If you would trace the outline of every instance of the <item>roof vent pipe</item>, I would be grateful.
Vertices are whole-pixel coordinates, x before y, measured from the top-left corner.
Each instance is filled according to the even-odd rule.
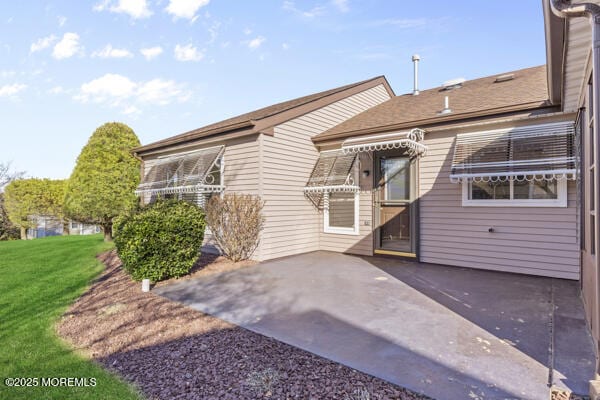
[[[413,95],[419,95],[418,84],[418,64],[420,60],[420,56],[417,54],[412,55],[412,59],[414,66],[414,82]]]
[[[440,112],[441,115],[450,114],[452,111],[449,106],[449,96],[445,96],[444,101],[444,109],[441,111]]]

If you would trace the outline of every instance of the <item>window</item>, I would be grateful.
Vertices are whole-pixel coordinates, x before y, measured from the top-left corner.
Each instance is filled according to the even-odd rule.
[[[324,217],[324,232],[328,233],[347,234],[358,235],[359,231],[359,192],[341,192],[328,192],[324,194],[325,198]]]
[[[556,180],[557,179],[537,181],[535,180],[529,181],[524,179],[524,176],[517,176],[503,181],[477,181],[463,182],[463,195],[462,202],[463,206],[518,206],[525,207],[529,206],[536,207],[567,207],[567,183],[566,179]]]
[[[384,200],[389,201],[405,201],[410,199],[410,159],[407,157],[400,157],[384,158],[382,157],[380,161],[380,166],[381,170],[380,175],[385,183],[384,188]]]

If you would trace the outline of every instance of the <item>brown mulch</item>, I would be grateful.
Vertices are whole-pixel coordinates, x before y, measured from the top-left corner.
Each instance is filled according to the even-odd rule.
[[[100,256],[107,268],[85,294],[76,301],[57,324],[57,332],[79,350],[136,385],[148,399],[332,399],[355,400],[384,399],[423,399],[427,398],[384,381],[275,340],[241,328],[153,294],[141,292],[141,283],[132,281],[122,270],[115,251]],[[194,277],[249,266],[206,255],[193,273]]]

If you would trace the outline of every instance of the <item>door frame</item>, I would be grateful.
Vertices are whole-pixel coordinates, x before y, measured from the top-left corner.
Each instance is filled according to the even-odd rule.
[[[420,219],[419,216],[419,167],[418,156],[410,157],[405,149],[395,149],[393,150],[377,151],[373,153],[373,169],[372,180],[373,196],[372,200],[373,214],[373,251],[375,255],[385,255],[406,258],[418,261],[420,229],[419,224]],[[410,252],[382,249],[380,245],[381,241],[380,232],[380,213],[382,191],[378,183],[381,178],[380,160],[384,157],[405,157],[409,159],[410,163],[410,194],[408,202],[403,201],[399,201],[398,204],[404,204],[409,203],[410,223]]]

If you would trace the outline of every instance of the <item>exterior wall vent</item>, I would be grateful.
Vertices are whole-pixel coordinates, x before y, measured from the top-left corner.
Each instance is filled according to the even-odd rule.
[[[510,73],[511,74],[505,74],[497,76],[494,82],[497,83],[499,83],[512,80],[515,78],[514,74]]]
[[[442,90],[451,90],[456,89],[462,87],[462,84],[467,80],[464,78],[455,78],[457,79],[452,79],[444,82],[442,85]]]

